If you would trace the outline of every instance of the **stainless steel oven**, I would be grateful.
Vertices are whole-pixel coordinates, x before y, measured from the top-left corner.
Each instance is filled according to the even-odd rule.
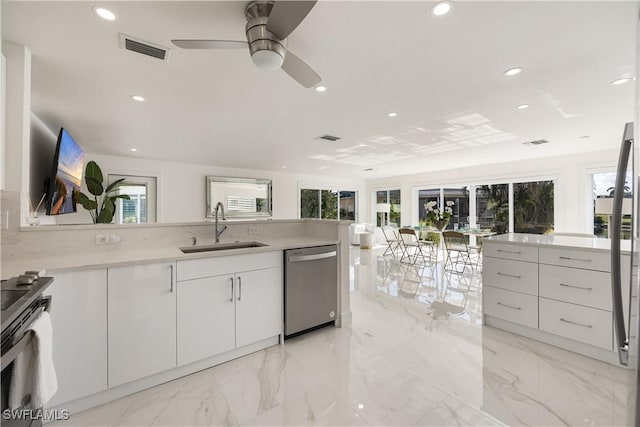
[[[1,359],[1,410],[0,417],[2,426],[25,427],[37,427],[42,426],[41,408],[32,408],[30,394],[19,397],[21,404],[16,410],[12,411],[9,405],[10,388],[14,371],[14,362],[19,355],[31,346],[34,338],[34,332],[30,330],[30,326],[43,310],[49,311],[51,306],[51,296],[42,296],[42,291],[52,282],[52,278],[40,278],[29,286],[20,286],[12,279],[2,282],[1,293],[2,332],[0,337]]]

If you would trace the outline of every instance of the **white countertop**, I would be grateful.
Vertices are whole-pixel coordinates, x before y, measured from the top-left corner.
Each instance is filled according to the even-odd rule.
[[[574,248],[599,251],[610,251],[611,247],[611,240],[602,238],[564,236],[546,235],[542,235],[519,233],[510,233],[506,234],[491,236],[483,239],[483,242],[488,243],[492,242],[509,244],[530,245],[541,247],[553,247]],[[621,253],[630,253],[631,244],[630,240],[621,240]]]
[[[101,251],[70,254],[63,254],[45,257],[25,257],[17,259],[3,259],[1,277],[5,279],[22,274],[28,270],[38,270],[44,275],[67,270],[94,269],[110,267],[132,265],[141,263],[168,262],[190,259],[205,258],[284,250],[305,247],[339,244],[339,241],[318,239],[319,238],[302,236],[297,237],[266,239],[256,239],[267,246],[185,254],[177,246],[156,248],[152,247],[142,250],[118,250],[117,245],[110,252]],[[221,243],[233,242],[233,240],[221,240]]]

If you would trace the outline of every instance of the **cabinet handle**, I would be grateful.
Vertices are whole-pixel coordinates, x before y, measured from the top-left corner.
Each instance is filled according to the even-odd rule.
[[[523,309],[522,308],[502,303],[501,302],[497,302],[497,304],[505,307],[514,309],[519,310]]]
[[[568,257],[563,256],[559,256],[559,259],[565,260],[569,260],[583,262],[592,262],[592,260],[590,259],[584,259]]]
[[[502,276],[510,277],[519,279],[522,277],[519,275],[514,275],[498,272],[495,274]]]
[[[242,282],[241,281],[241,277],[239,276],[237,277],[238,281],[238,286],[239,290],[238,297],[238,301],[242,300],[241,299],[242,290],[241,286]]]
[[[514,251],[499,249],[497,249],[497,252],[507,253],[516,254],[520,255],[522,253],[519,251]]]
[[[575,325],[587,328],[592,328],[592,325],[584,324],[576,322],[571,321],[563,318],[560,318],[560,321],[574,325]]]
[[[174,291],[174,265],[172,264],[170,264],[170,271],[171,277],[170,288],[170,292],[173,293]]]
[[[573,285],[562,283],[561,283],[558,285],[565,287],[590,291],[592,291],[592,288],[590,287],[584,287]]]
[[[231,289],[231,293],[230,302],[233,302],[234,288],[234,279],[232,276],[230,279]]]

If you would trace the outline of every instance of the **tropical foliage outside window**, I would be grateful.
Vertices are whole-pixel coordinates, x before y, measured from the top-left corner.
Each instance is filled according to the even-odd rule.
[[[541,181],[518,183],[514,183],[513,187],[514,207],[514,233],[548,234],[554,230],[554,181],[548,181]]]
[[[357,203],[356,202],[357,192],[353,191],[332,190],[318,189],[300,189],[300,218],[336,219],[355,220],[356,218]]]

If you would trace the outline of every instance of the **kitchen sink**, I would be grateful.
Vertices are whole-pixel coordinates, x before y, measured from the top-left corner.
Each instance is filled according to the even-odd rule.
[[[254,241],[249,242],[240,242],[224,243],[205,245],[188,246],[178,248],[184,253],[193,253],[204,252],[219,251],[235,249],[253,248],[258,247],[269,246],[266,244]]]

